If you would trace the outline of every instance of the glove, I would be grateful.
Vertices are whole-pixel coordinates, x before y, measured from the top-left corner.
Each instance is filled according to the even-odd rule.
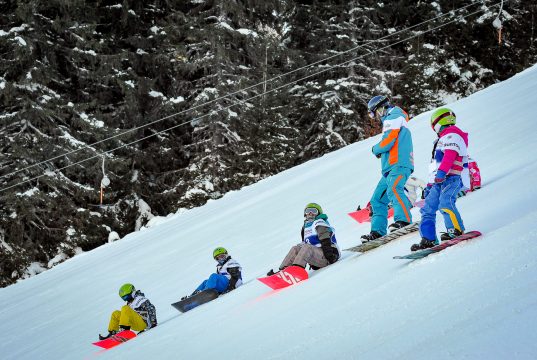
[[[374,149],[374,148],[373,146],[371,150],[372,152],[376,157],[376,158],[380,159],[381,158],[381,154],[379,153],[380,154],[375,154]]]
[[[446,178],[446,172],[442,170],[437,170],[437,172],[434,180],[436,185],[437,184],[442,183]]]
[[[323,253],[326,259],[328,260],[329,264],[331,264],[335,263],[338,259],[338,254],[331,249],[335,249],[331,247],[327,250],[323,249]]]
[[[427,186],[427,187],[423,189],[422,195],[422,199],[425,199],[430,192],[432,187],[432,185],[430,184],[428,185]]]
[[[326,259],[328,260],[329,264],[333,264],[334,263],[338,260],[339,256],[337,249],[331,246],[331,244],[330,240],[326,241],[322,241],[321,244],[321,248]]]

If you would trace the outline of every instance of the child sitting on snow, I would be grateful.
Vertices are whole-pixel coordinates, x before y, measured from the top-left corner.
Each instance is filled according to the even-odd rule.
[[[154,305],[150,302],[140,290],[136,290],[132,284],[127,283],[121,286],[119,290],[119,296],[128,303],[122,307],[121,310],[115,310],[111,315],[108,330],[109,334],[105,336],[99,335],[99,339],[102,340],[106,339],[120,331],[125,330],[131,330],[141,332],[153,328],[157,326],[156,310]]]

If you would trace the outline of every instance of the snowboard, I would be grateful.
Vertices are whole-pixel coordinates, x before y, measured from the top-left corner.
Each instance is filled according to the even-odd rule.
[[[109,349],[119,345],[135,337],[136,337],[136,335],[133,331],[129,330],[124,330],[122,331],[109,337],[109,338],[95,342],[92,344],[105,349]]]
[[[204,304],[217,298],[219,295],[218,291],[214,289],[208,289],[202,291],[183,300],[170,304],[176,309],[183,313],[188,311],[200,305]]]
[[[448,247],[455,245],[463,241],[478,237],[482,235],[480,231],[471,231],[463,234],[453,239],[445,241],[433,247],[426,249],[419,250],[403,256],[394,256],[394,259],[410,259],[414,260],[423,258],[429,255],[443,250]]]
[[[419,230],[419,222],[415,222],[402,228],[392,232],[384,236],[374,240],[367,241],[363,240],[362,244],[349,248],[343,250],[347,251],[362,252],[362,253],[376,248],[389,242],[396,239]]]
[[[348,214],[348,215],[359,223],[370,222],[371,220],[370,216],[369,215],[369,209],[365,208],[349,213]],[[388,218],[393,217],[394,213],[394,209],[390,208],[388,211]]]
[[[308,279],[308,275],[307,271],[303,268],[299,266],[290,266],[273,275],[265,277],[258,278],[258,280],[271,288],[275,290],[284,288],[297,283]]]

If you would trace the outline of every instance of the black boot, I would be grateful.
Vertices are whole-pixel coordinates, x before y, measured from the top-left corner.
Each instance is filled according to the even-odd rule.
[[[396,230],[400,229],[409,225],[410,223],[403,221],[397,221],[393,223],[389,226],[390,233]]]
[[[271,276],[277,273],[278,272],[274,272],[273,269],[269,269],[271,270],[268,272],[267,271],[267,276]]]
[[[107,339],[113,335],[114,335],[118,332],[113,330],[112,331],[108,331],[110,332],[105,336],[103,336],[99,334],[99,340],[103,340]]]
[[[430,248],[436,245],[434,240],[429,240],[423,237],[420,243],[421,244],[413,244],[411,247],[411,251],[416,251],[418,250]]]
[[[362,235],[361,238],[365,240],[362,242],[365,242],[377,239],[381,237],[382,237],[382,235],[376,231],[371,231],[370,234]]]
[[[448,229],[448,231],[441,234],[441,241],[447,241],[459,236],[463,233],[456,229]]]

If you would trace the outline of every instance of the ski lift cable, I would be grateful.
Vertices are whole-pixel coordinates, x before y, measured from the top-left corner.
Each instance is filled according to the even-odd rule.
[[[338,64],[331,66],[319,71],[275,88],[263,93],[258,94],[244,100],[238,101],[232,104],[217,110],[215,110],[203,115],[152,134],[98,154],[52,171],[54,173],[59,172],[73,166],[79,165],[85,162],[114,152],[120,149],[145,140],[169,131],[194,121],[200,120],[214,114],[228,109],[239,104],[244,104],[248,101],[276,91],[296,83],[313,77],[339,67],[352,63],[357,60],[394,46],[411,40],[426,33],[434,31],[439,29],[458,20],[457,18],[450,21],[423,32],[420,32],[404,39],[369,52]],[[1,189],[0,192],[2,192],[15,187],[43,177],[49,174],[42,174],[25,180]],[[472,16],[486,10],[481,9],[462,17],[464,18]]]
[[[227,98],[263,85],[268,82],[272,82],[276,80],[306,69],[311,67],[365,47],[362,44],[357,46],[320,60],[269,79],[250,86],[205,102],[173,114],[168,115],[150,122],[119,133],[79,148],[27,166],[4,175],[0,175],[0,178],[4,178],[46,163],[78,152],[83,150],[90,149],[97,145],[150,126],[154,125],[163,121],[186,113]],[[482,3],[482,0],[478,0],[457,9],[409,27],[374,40],[374,42],[379,42],[394,36],[413,29],[446,16],[452,16],[454,12],[460,11],[477,4]],[[498,6],[496,4],[490,6]],[[189,123],[189,121],[181,125]]]

